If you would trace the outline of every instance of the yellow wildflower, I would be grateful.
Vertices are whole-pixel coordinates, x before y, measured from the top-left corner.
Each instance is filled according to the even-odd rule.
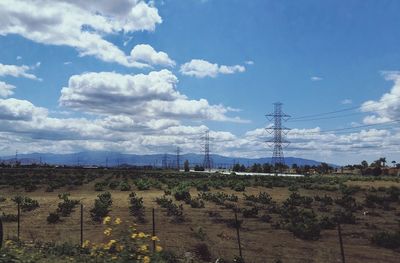
[[[146,237],[146,234],[142,232],[141,231],[138,235],[139,238],[143,238]]]
[[[112,229],[110,228],[108,228],[104,230],[104,233],[106,236],[110,236],[111,234]]]
[[[111,221],[111,217],[110,216],[106,216],[103,220],[103,224],[107,224]]]
[[[135,239],[138,235],[135,233],[134,232],[131,236],[132,239]]]
[[[122,252],[124,248],[124,246],[122,245],[118,245],[120,246],[116,246],[118,247],[116,248],[118,252]]]
[[[122,220],[120,218],[116,218],[114,222],[117,226],[118,225],[121,224]]]
[[[156,246],[156,252],[161,252],[163,249],[161,246],[157,245]]]
[[[11,246],[13,243],[13,241],[11,240],[7,240],[5,243],[6,246]]]
[[[151,239],[153,241],[160,241],[160,239],[156,236],[152,236]]]
[[[117,240],[110,240],[108,244],[112,244],[111,245],[117,242],[115,241]]]
[[[143,259],[143,263],[150,263],[150,257],[148,256],[144,256]]]
[[[82,248],[86,248],[90,245],[90,241],[89,240],[85,240],[82,245]]]
[[[148,246],[146,245],[141,245],[139,249],[141,252],[148,252]]]

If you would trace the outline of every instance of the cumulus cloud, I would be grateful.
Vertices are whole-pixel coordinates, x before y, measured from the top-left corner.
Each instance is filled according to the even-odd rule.
[[[35,107],[31,102],[24,100],[20,100],[12,98],[7,99],[0,99],[0,120],[19,120],[28,121],[39,116],[43,116],[47,115],[47,110],[39,107]]]
[[[244,66],[238,65],[229,66],[223,65],[219,65],[215,63],[211,63],[205,60],[199,59],[192,59],[191,61],[183,64],[180,68],[180,72],[184,75],[197,77],[198,78],[211,77],[213,78],[220,74],[232,74],[242,72],[246,70]]]
[[[366,102],[362,104],[361,109],[364,112],[369,112],[372,114],[364,118],[364,123],[371,124],[376,123],[380,123],[400,119],[400,72],[394,71],[386,71],[382,73],[386,80],[395,82],[393,86],[389,92],[384,94],[378,101],[371,100]]]
[[[168,54],[164,52],[160,51],[158,52],[151,46],[147,44],[139,44],[141,45],[137,45],[132,49],[131,53],[131,57],[134,61],[143,62],[152,65],[156,65],[167,66],[171,67],[175,66],[175,61],[169,58]]]
[[[39,65],[35,66],[30,66],[24,65],[20,66],[14,65],[8,65],[0,63],[0,76],[7,76],[18,77],[22,77],[35,80],[41,80],[33,74],[27,72],[37,67]]]
[[[78,50],[80,56],[93,56],[107,62],[115,62],[130,67],[146,67],[146,64],[134,61],[116,46],[104,38],[105,35],[120,33],[128,33],[145,30],[153,31],[156,25],[162,22],[157,9],[143,1],[136,1],[120,0],[111,2],[103,0],[94,2],[92,1],[63,0],[58,1],[42,0],[31,1],[25,0],[17,1],[5,0],[0,2],[0,35],[17,34],[38,43],[69,46]]]
[[[138,120],[153,118],[226,121],[241,122],[241,118],[233,118],[226,116],[227,113],[232,111],[231,108],[220,105],[210,105],[207,100],[203,99],[197,100],[191,100],[177,90],[176,85],[178,81],[177,77],[168,70],[164,70],[158,71],[153,71],[148,74],[124,75],[112,72],[103,72],[97,73],[91,72],[72,76],[69,80],[68,87],[64,87],[61,92],[60,105],[71,109],[85,111],[83,112],[105,115],[126,115],[131,116]]]
[[[10,84],[8,84],[4,82],[0,81],[0,97],[4,97],[3,98],[11,96],[14,93],[13,90],[16,87]]]
[[[145,120],[138,120],[133,116],[123,115],[98,116],[94,118],[59,118],[51,117],[46,109],[34,105],[29,101],[14,99],[0,99],[0,141],[6,152],[8,148],[13,151],[18,147],[31,151],[44,152],[74,152],[82,150],[95,150],[122,151],[136,153],[157,153],[165,151],[172,151],[174,146],[178,145],[187,152],[200,152],[201,137],[208,128],[204,125],[192,125],[182,124],[179,120],[164,118],[152,118]],[[326,158],[343,158],[342,162],[348,162],[349,154],[364,159],[368,156],[372,158],[384,148],[386,152],[397,151],[396,143],[400,138],[400,130],[368,129],[346,134],[338,134],[323,132],[320,127],[308,129],[292,129],[288,135],[288,139],[292,142],[290,146],[284,149],[286,156],[295,156],[320,160]],[[211,152],[230,156],[264,157],[270,156],[271,150],[264,141],[270,135],[262,128],[257,128],[239,136],[226,131],[210,130],[210,136],[212,141]]]

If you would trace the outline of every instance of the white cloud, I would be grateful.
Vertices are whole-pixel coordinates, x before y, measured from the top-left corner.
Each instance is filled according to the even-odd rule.
[[[207,100],[203,99],[197,100],[191,100],[176,90],[176,85],[178,80],[173,73],[165,69],[160,71],[153,71],[148,74],[126,75],[111,72],[87,73],[72,76],[69,81],[68,87],[64,87],[61,92],[60,105],[72,109],[94,114],[107,115],[125,115],[130,116],[140,121],[151,118],[183,119],[194,120],[210,120],[221,121],[244,122],[239,118],[228,117],[226,114],[233,111],[231,108],[220,105],[210,105]]]
[[[215,63],[214,64],[202,59],[192,59],[191,61],[184,64],[180,66],[180,72],[184,75],[193,76],[198,78],[211,77],[215,77],[219,74],[232,74],[240,72],[244,72],[246,70],[244,66],[238,65],[229,66],[223,65],[219,65]]]
[[[23,58],[21,56],[17,56],[16,58],[17,60],[21,60]]]
[[[103,38],[107,35],[119,33],[123,34],[146,30],[153,31],[156,25],[162,22],[157,9],[143,1],[136,1],[122,0],[110,2],[103,0],[97,2],[70,0],[61,1],[38,0],[34,1],[22,0],[18,1],[4,0],[0,2],[0,35],[17,34],[38,43],[69,46],[78,50],[80,56],[93,56],[107,62],[115,62],[130,67],[144,67],[148,65],[134,61],[116,46]]]
[[[351,104],[354,102],[350,99],[345,99],[341,101],[341,104],[346,105]]]
[[[4,97],[3,98],[11,96],[14,93],[13,90],[16,87],[10,84],[8,84],[4,82],[0,81],[0,97]]]
[[[24,100],[20,100],[12,98],[7,99],[0,99],[0,120],[19,120],[28,121],[38,116],[43,116],[47,115],[47,110],[39,107],[35,107],[31,102]]]
[[[153,47],[147,44],[139,44],[134,47],[131,52],[131,58],[135,61],[147,63],[152,65],[156,65],[167,66],[171,67],[175,66],[175,61],[169,58],[168,54],[164,52],[160,51],[159,52],[155,51]]]
[[[318,76],[313,76],[309,79],[311,79],[311,81],[319,81],[323,80],[323,78]]]
[[[20,66],[13,65],[9,65],[1,64],[0,62],[0,76],[5,76],[22,77],[35,80],[41,80],[38,78],[33,74],[26,72],[33,69],[38,66],[32,66],[32,67],[24,65]]]
[[[387,122],[387,121],[396,120],[400,119],[400,72],[392,71],[387,71],[382,73],[386,80],[394,81],[394,84],[390,91],[386,93],[377,101],[370,100],[362,104],[361,109],[364,112],[370,112],[372,115],[365,117],[364,122],[369,124]]]
[[[246,61],[245,60],[245,64],[250,65],[254,65],[254,61],[250,60]]]

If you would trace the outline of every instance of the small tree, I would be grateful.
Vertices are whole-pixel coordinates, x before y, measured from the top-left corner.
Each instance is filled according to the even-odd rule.
[[[184,170],[185,172],[189,172],[190,170],[189,161],[187,160],[185,160],[184,165]]]

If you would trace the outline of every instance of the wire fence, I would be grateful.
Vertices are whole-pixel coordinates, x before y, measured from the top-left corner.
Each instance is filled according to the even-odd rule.
[[[171,250],[181,255],[188,251],[193,251],[193,247],[201,243],[206,244],[214,258],[232,258],[236,256],[245,258],[251,255],[252,259],[245,262],[266,262],[274,260],[279,257],[279,253],[275,253],[273,247],[265,247],[265,234],[272,230],[269,226],[256,218],[245,218],[230,209],[214,208],[184,209],[184,221],[177,224],[172,217],[167,215],[167,210],[162,208],[148,208],[144,210],[144,221],[140,221],[131,215],[127,207],[113,207],[109,215],[113,218],[120,217],[124,221],[120,226],[120,235],[129,235],[129,226],[135,224],[138,231],[158,236],[160,240],[160,244],[164,249]],[[5,239],[15,239],[27,242],[47,242],[59,244],[66,243],[81,245],[85,239],[97,243],[106,242],[108,237],[103,234],[105,228],[103,224],[93,221],[90,215],[91,204],[81,203],[70,216],[62,218],[61,222],[54,224],[50,224],[46,221],[50,207],[56,207],[56,204],[50,204],[30,212],[22,212],[18,205],[14,209],[18,219],[14,222],[3,222],[3,235]],[[345,262],[343,243],[340,230],[339,233],[340,247],[337,243],[337,259],[341,254],[341,262]],[[12,213],[12,208],[8,207],[7,213]],[[274,240],[268,240],[269,243],[274,244]],[[229,228],[227,221],[231,223]]]

